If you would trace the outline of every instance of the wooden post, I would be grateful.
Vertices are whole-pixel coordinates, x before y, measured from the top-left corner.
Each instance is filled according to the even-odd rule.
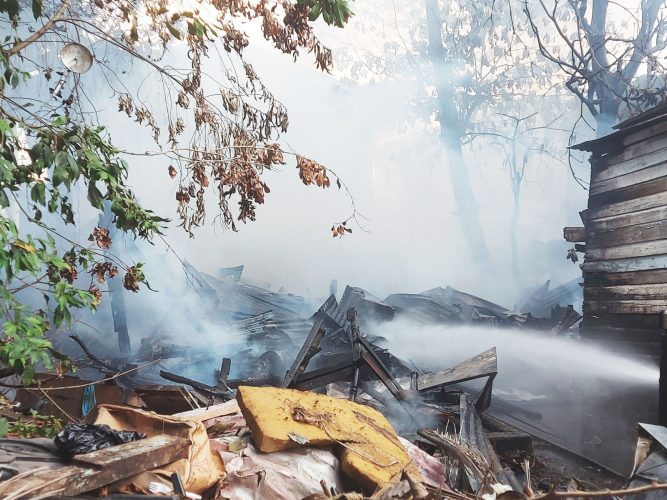
[[[110,296],[110,302],[112,313],[112,317],[114,325],[114,329],[117,335],[119,348],[121,355],[129,355],[131,352],[131,347],[126,316],[124,299],[123,294],[123,286],[121,282],[121,277],[113,279],[108,279],[107,283]],[[99,227],[108,227],[110,236],[112,240],[112,247],[120,248],[114,241],[116,236],[115,227],[112,222],[113,216],[111,212],[111,206],[110,202],[105,202],[104,213],[99,216]]]

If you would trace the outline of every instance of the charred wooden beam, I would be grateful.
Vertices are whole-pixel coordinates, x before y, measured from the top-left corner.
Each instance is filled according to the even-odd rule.
[[[195,380],[162,370],[160,372],[160,376],[165,379],[174,382],[190,386],[199,391],[210,396],[222,398],[224,400],[232,399],[235,396],[226,389],[221,389],[217,386],[212,386],[199,382]]]
[[[292,387],[294,383],[305,370],[312,357],[321,351],[320,344],[326,332],[322,327],[323,320],[317,320],[314,324],[302,347],[289,370],[286,374],[281,387]]]
[[[586,231],[584,227],[564,227],[563,230],[564,238],[566,241],[575,243],[580,242],[586,242]]]
[[[73,464],[56,469],[46,469],[40,468],[0,483],[0,498],[11,498],[15,500],[25,500],[33,498],[44,498],[54,496],[73,496],[92,491],[117,481],[131,477],[144,471],[153,469],[188,457],[191,441],[185,438],[166,435],[158,435],[152,437],[99,450],[83,455],[74,456]]]

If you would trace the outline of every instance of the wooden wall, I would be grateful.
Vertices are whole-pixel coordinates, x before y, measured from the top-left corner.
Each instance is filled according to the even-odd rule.
[[[657,341],[659,336],[658,313],[667,309],[667,118],[655,124],[635,131],[616,141],[604,141],[604,151],[594,151],[591,161],[591,181],[588,209],[581,214],[585,225],[585,258],[582,267],[584,279],[584,319],[581,326],[582,335],[586,337],[603,337],[610,340]]]

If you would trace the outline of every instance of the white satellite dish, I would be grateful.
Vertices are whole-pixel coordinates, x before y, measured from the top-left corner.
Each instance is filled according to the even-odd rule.
[[[61,49],[59,56],[64,65],[69,71],[80,74],[87,72],[91,67],[93,63],[93,55],[87,48],[80,44],[76,43],[69,43]]]
[[[70,73],[82,74],[90,70],[94,59],[92,54],[87,48],[80,44],[76,43],[68,43],[60,51],[59,56],[63,64],[67,70],[61,77],[57,84],[52,90],[52,96],[55,98],[60,98],[63,89]]]

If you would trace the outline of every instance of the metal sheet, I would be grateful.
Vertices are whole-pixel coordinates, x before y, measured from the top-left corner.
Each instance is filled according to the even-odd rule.
[[[667,427],[651,424],[642,423],[638,423],[638,429],[640,433],[643,433],[649,436],[658,443],[661,447],[667,451]]]
[[[421,376],[418,380],[418,390],[423,391],[430,390],[434,388],[467,381],[488,376],[492,376],[498,374],[496,348],[494,347],[451,368],[431,374]]]

